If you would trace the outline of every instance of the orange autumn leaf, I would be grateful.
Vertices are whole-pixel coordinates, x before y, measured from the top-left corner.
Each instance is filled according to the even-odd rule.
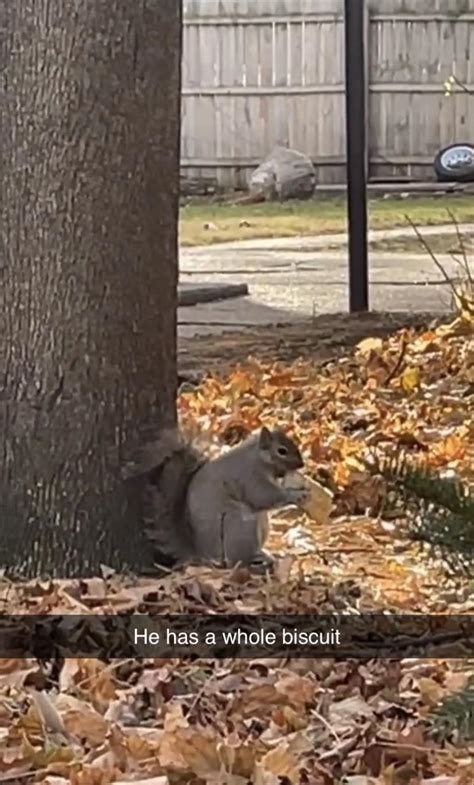
[[[322,436],[318,431],[312,438],[308,446],[310,455],[312,460],[317,463],[326,460],[328,453],[327,447],[323,444]]]
[[[444,440],[433,445],[429,454],[429,460],[432,465],[441,465],[462,460],[466,456],[467,448],[467,441],[458,435],[451,435]]]
[[[229,380],[229,385],[231,390],[243,394],[250,392],[255,388],[255,378],[250,374],[243,371],[235,371],[231,376]]]
[[[335,465],[334,471],[334,480],[337,486],[342,487],[346,486],[349,482],[351,477],[351,472],[347,466],[344,462],[340,462]]]

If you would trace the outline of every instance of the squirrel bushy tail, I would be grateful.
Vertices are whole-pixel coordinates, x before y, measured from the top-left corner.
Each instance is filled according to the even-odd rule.
[[[187,491],[192,477],[209,460],[191,444],[177,431],[169,430],[161,433],[159,440],[149,443],[143,447],[137,460],[134,464],[133,475],[142,477],[144,481],[144,518],[145,530],[154,552],[154,559],[159,565],[170,566],[185,561],[193,557],[195,551],[192,530],[187,519],[186,505]]]

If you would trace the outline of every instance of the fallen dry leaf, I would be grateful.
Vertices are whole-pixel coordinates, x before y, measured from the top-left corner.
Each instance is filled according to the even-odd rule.
[[[156,577],[134,578],[104,570],[101,576],[85,580],[9,582],[0,586],[2,600],[9,613],[136,613],[138,609],[153,613],[372,613],[389,608],[396,613],[473,613],[472,592],[461,582],[454,582],[439,561],[429,560],[406,538],[402,518],[384,518],[387,488],[368,473],[364,462],[371,450],[389,451],[400,446],[438,469],[453,471],[467,483],[474,482],[474,443],[470,409],[473,374],[472,327],[464,319],[445,328],[409,329],[382,339],[375,335],[344,356],[335,356],[322,366],[311,358],[277,362],[252,359],[225,375],[209,375],[195,390],[179,396],[181,425],[205,436],[215,453],[236,443],[263,424],[281,425],[300,442],[308,478],[329,490],[334,502],[330,516],[310,517],[293,508],[273,515],[269,549],[281,554],[273,576],[259,576],[242,566],[228,571],[204,565]],[[0,660],[0,779],[64,785],[119,785],[130,782],[151,785],[196,783],[280,785],[284,782],[320,785],[472,785],[474,778],[472,755],[456,741],[440,742],[430,735],[426,721],[444,696],[464,688],[473,674],[468,661],[444,660],[368,661],[272,658],[221,660],[177,659],[102,662],[91,657],[48,663],[31,660]],[[33,706],[31,688],[43,696]],[[285,356],[284,337],[278,350]]]
[[[420,373],[419,368],[415,367],[406,368],[401,377],[401,382],[403,390],[407,393],[411,393],[418,389],[420,385]]]

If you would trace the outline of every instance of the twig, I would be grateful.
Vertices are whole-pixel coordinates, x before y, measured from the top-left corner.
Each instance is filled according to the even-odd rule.
[[[465,264],[463,260],[458,258],[455,253],[451,252],[449,255],[453,260],[456,264],[460,266],[463,272],[466,272]]]
[[[450,208],[447,208],[447,212],[451,219],[455,227],[456,233],[462,254],[464,264],[460,263],[462,265],[468,279],[471,285],[473,284],[473,279],[470,271],[470,267],[464,243],[464,239],[460,230],[458,222],[455,215]],[[455,256],[451,254],[452,258],[456,261]]]
[[[467,255],[463,237],[456,216],[448,207],[447,212],[450,217],[455,229],[462,256],[462,260],[458,259],[455,253],[451,253],[450,255],[454,262],[460,266],[466,279],[454,280],[450,279],[445,270],[437,258],[433,251],[409,216],[405,214],[405,218],[411,226],[420,242],[436,265],[451,288],[453,296],[453,302],[461,312],[465,311],[472,316],[473,312],[473,303],[474,281],[470,268],[470,264]],[[463,85],[453,77],[458,85]]]
[[[105,665],[101,668],[100,673],[94,673],[83,678],[75,684],[76,689],[83,690],[88,684],[92,684],[98,677],[98,676],[103,677],[104,674],[108,672],[112,673],[114,671],[128,664],[136,663],[136,658],[125,658],[121,660],[115,660]]]
[[[194,697],[194,698],[189,708],[188,715],[189,717],[194,710],[195,710],[206,690],[216,679],[216,673],[214,672],[209,678],[205,680]]]
[[[318,762],[342,755],[346,755],[350,752],[356,747],[358,743],[360,738],[360,734],[356,734],[355,736],[351,736],[350,738],[341,740],[341,742],[335,747],[322,753],[318,758]]]
[[[401,368],[406,352],[408,345],[408,340],[405,334],[402,338],[402,344],[400,353],[396,363],[393,368],[389,373],[385,381],[384,385],[387,386],[397,375]]]
[[[336,741],[339,746],[341,743],[341,738],[325,717],[316,710],[315,709],[311,711],[311,714],[323,724],[329,731]]]
[[[82,603],[71,595],[65,588],[59,587],[58,590],[58,596],[64,599],[75,612],[79,615],[93,615],[93,611],[89,607]]]
[[[1,775],[0,776],[0,783],[13,783],[19,780],[34,778],[41,776],[48,773],[48,768],[34,770],[24,771],[24,772],[12,770]]]
[[[436,256],[416,225],[406,213],[405,218],[412,228],[418,239],[437,267],[452,290],[454,297],[458,298],[458,293],[455,286]]]
[[[416,752],[420,752],[428,754],[431,753],[436,752],[436,755],[442,754],[445,755],[449,755],[451,754],[449,750],[444,750],[439,748],[425,747],[417,745],[395,741],[394,742],[387,740],[377,738],[375,743],[382,746],[391,748],[411,750]]]
[[[326,547],[318,548],[318,555],[329,553],[334,553],[338,554],[347,553],[373,553],[374,548],[368,547],[354,547],[350,546],[344,547],[336,546],[338,547],[330,548]]]
[[[468,95],[474,95],[474,91],[470,89],[461,81],[456,77],[453,75],[451,78],[454,82],[462,91]]]

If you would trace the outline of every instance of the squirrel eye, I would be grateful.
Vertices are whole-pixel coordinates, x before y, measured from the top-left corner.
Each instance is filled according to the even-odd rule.
[[[285,456],[288,454],[288,450],[287,448],[283,446],[279,446],[277,451],[280,456]]]

